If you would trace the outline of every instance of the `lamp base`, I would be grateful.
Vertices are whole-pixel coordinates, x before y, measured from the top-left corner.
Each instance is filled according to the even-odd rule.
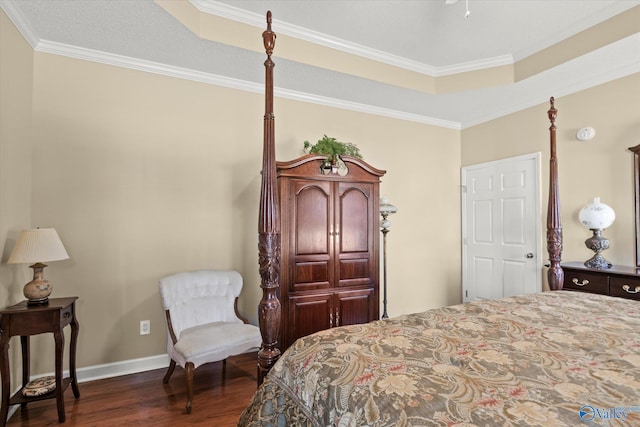
[[[38,306],[47,305],[49,302],[49,298],[47,297],[42,299],[36,300],[29,299],[27,302],[27,305],[30,306]]]
[[[48,298],[52,291],[52,287],[48,281],[43,276],[43,269],[48,265],[41,263],[37,263],[30,266],[34,271],[34,276],[33,280],[25,285],[23,289],[23,294],[28,300],[28,305],[40,305],[48,303]]]
[[[598,229],[592,229],[593,236],[584,241],[587,247],[595,252],[594,256],[584,262],[584,265],[589,268],[598,269],[609,269],[613,265],[601,256],[600,252],[609,248],[609,240],[602,236],[602,230]]]
[[[612,267],[612,264],[599,254],[597,254],[588,260],[584,262],[584,265],[589,268],[596,269],[608,269]]]

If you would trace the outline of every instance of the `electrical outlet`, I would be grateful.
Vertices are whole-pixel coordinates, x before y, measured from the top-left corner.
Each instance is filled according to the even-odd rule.
[[[150,334],[150,320],[144,320],[140,321],[140,335],[145,335]]]

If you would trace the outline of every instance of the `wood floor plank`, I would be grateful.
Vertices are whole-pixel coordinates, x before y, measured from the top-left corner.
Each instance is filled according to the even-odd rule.
[[[168,385],[161,382],[167,369],[154,370],[141,373],[83,383],[79,384],[81,398],[75,399],[70,388],[65,391],[65,406],[66,420],[64,424],[58,424],[56,404],[54,399],[30,403],[26,409],[18,409],[8,421],[7,426],[39,427],[44,426],[176,426],[204,426],[227,427],[235,426],[242,411],[248,404],[256,389],[256,372],[257,356],[255,352],[231,357],[227,361],[226,372],[223,379],[222,362],[204,365],[196,369],[194,377],[194,395],[191,414],[185,414],[186,388],[183,369],[177,367]]]

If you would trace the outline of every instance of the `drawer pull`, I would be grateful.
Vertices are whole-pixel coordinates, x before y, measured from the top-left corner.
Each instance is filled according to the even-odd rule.
[[[622,289],[628,293],[633,294],[639,293],[640,291],[640,286],[636,286],[634,290],[631,290],[631,287],[628,285],[626,284],[622,286]]]
[[[580,284],[578,278],[573,278],[571,282],[578,286],[585,286],[589,284],[589,280],[583,280]]]

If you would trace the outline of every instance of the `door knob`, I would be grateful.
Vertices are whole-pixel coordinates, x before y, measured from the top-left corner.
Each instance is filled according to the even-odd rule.
[[[524,256],[529,259],[534,258],[534,254],[532,253],[528,253]]]

